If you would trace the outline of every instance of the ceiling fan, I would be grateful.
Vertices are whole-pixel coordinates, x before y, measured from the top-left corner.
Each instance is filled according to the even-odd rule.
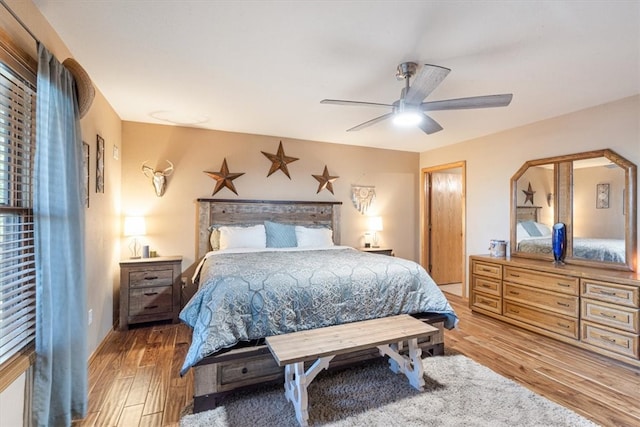
[[[365,106],[389,109],[392,111],[346,130],[348,131],[357,131],[392,117],[397,125],[416,125],[428,135],[444,129],[439,124],[424,112],[431,111],[500,107],[508,106],[512,100],[513,94],[505,94],[469,97],[436,101],[422,102],[426,97],[441,83],[451,70],[443,67],[427,64],[423,65],[417,74],[418,65],[413,62],[404,62],[397,66],[396,79],[405,81],[405,87],[402,89],[400,99],[391,104],[329,99],[323,99],[320,103],[353,106]],[[410,80],[415,74],[415,79],[410,86]]]

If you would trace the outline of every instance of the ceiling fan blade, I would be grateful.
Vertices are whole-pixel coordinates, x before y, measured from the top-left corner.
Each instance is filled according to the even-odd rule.
[[[512,100],[513,94],[500,94],[498,95],[492,95],[462,98],[428,102],[425,102],[420,105],[421,111],[453,110],[462,109],[488,108],[508,106]]]
[[[423,101],[444,79],[451,70],[443,67],[433,65],[425,64],[417,74],[414,79],[404,99],[406,103],[416,105]]]
[[[353,131],[357,131],[370,126],[386,119],[390,117],[395,113],[391,112],[378,117],[377,117],[366,122],[360,124],[347,130],[347,132]]]
[[[432,134],[439,131],[443,129],[437,122],[430,117],[425,114],[424,115],[423,120],[418,124],[418,128],[419,127],[427,134]]]
[[[319,102],[325,104],[341,105],[352,106],[361,106],[380,107],[387,108],[394,107],[390,104],[374,103],[368,102],[354,101],[342,100],[328,99],[324,99]]]

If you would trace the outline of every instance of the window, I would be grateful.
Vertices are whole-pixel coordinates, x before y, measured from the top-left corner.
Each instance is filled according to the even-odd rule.
[[[36,81],[34,64],[27,60],[4,38],[0,38],[0,391],[13,380],[31,363],[35,333],[35,271],[32,197],[35,142]]]

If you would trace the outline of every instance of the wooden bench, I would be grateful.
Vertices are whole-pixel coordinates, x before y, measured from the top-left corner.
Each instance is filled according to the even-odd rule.
[[[421,350],[417,343],[418,337],[427,337],[438,333],[438,329],[408,315],[390,317],[357,322],[267,337],[266,343],[279,366],[285,366],[285,396],[294,406],[297,419],[301,426],[307,426],[308,418],[308,404],[307,387],[322,369],[326,369],[334,356],[362,349],[377,347],[381,356],[388,355],[391,370],[396,373],[401,372],[406,375],[411,385],[419,390],[423,390],[424,384]],[[408,342],[408,355],[401,354],[404,340]],[[305,372],[304,361],[316,360]]]

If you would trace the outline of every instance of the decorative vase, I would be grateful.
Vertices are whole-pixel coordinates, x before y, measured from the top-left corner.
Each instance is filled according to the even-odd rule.
[[[557,223],[553,225],[552,232],[552,249],[555,263],[562,263],[565,255],[566,239],[566,228],[565,224],[561,223]]]

